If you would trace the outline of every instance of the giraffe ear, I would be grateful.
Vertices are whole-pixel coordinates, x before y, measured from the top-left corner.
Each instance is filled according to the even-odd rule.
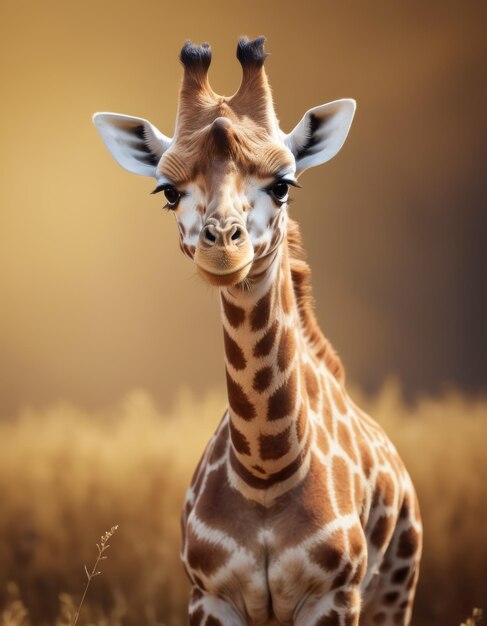
[[[296,162],[296,171],[298,175],[308,168],[324,163],[334,157],[341,148],[348,134],[356,108],[356,102],[352,99],[341,99],[308,110],[301,120],[291,133],[285,136],[285,143],[295,156]]]
[[[105,145],[117,163],[130,172],[137,174],[156,177],[156,169],[162,155],[171,144],[171,139],[162,134],[158,129],[145,119],[120,114],[103,112],[93,115],[93,121]]]

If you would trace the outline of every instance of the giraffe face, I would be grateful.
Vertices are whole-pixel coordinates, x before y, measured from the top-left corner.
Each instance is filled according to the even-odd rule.
[[[289,148],[264,134],[259,145],[249,134],[246,128],[227,117],[219,116],[195,138],[191,147],[170,150],[162,157],[158,166],[158,190],[165,194],[167,202],[166,206],[174,215],[178,226],[181,251],[194,261],[201,276],[213,285],[231,285],[241,283],[251,272],[255,262],[272,253],[282,242],[286,232],[287,204],[290,188],[295,184],[295,160]],[[184,150],[187,154],[184,176],[177,166]],[[256,159],[255,154],[263,154],[263,158]]]
[[[252,41],[242,38],[237,46],[237,57],[243,68],[242,82],[237,92],[231,97],[218,96],[207,82],[211,53],[208,43],[201,46],[185,43],[180,56],[184,69],[174,138],[167,137],[145,119],[110,113],[95,113],[94,122],[105,144],[117,162],[131,172],[155,177],[157,184],[155,192],[162,192],[167,198],[166,207],[174,213],[179,229],[180,246],[184,253],[195,261],[198,272],[213,285],[234,285],[260,271],[259,261],[276,250],[285,237],[289,186],[297,185],[296,178],[307,168],[327,161],[339,151],[348,133],[355,109],[354,100],[340,100],[309,110],[291,133],[285,134],[279,128],[264,67],[265,55],[262,37]]]

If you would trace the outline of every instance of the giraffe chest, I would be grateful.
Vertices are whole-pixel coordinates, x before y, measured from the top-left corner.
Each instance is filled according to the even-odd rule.
[[[353,517],[336,515],[325,484],[316,478],[317,464],[312,462],[308,478],[286,495],[269,508],[246,499],[228,484],[226,467],[224,463],[206,474],[204,482],[184,516],[183,562],[193,583],[207,593],[226,599],[251,621],[262,624],[275,617],[283,624],[292,623],[294,613],[310,594],[323,594],[340,584],[340,578],[354,574],[365,545],[362,533],[354,523]],[[348,552],[352,541],[354,548],[354,557]]]
[[[310,558],[310,552],[307,545],[289,542],[285,549],[282,545],[282,539],[276,539],[274,529],[260,527],[258,523],[248,525],[244,534],[237,539],[230,534],[222,536],[213,528],[205,528],[191,515],[188,520],[183,560],[190,578],[198,588],[213,596],[225,599],[253,624],[264,624],[275,617],[281,624],[290,624],[301,603],[312,593],[322,595],[331,589],[338,573],[337,566],[342,560],[342,546],[331,542],[327,545],[331,567],[329,572]],[[320,541],[314,538],[315,553],[321,550]]]

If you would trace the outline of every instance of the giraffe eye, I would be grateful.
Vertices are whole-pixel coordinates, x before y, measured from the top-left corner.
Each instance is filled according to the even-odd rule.
[[[181,196],[181,195],[175,188],[170,186],[166,186],[164,189],[164,194],[168,202],[168,207],[170,208],[174,208],[177,204]]]
[[[273,197],[280,203],[284,202],[287,198],[289,190],[289,186],[286,182],[282,182],[282,181],[275,184],[270,190]]]
[[[165,182],[156,187],[151,193],[154,194],[164,192],[167,202],[164,208],[175,209],[180,199],[186,192],[179,192],[175,187]]]

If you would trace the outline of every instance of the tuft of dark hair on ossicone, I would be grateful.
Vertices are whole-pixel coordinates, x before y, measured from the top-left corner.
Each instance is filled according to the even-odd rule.
[[[186,68],[192,70],[200,70],[207,71],[210,65],[212,56],[211,53],[211,47],[207,42],[200,45],[194,44],[188,40],[185,43],[180,53],[180,60],[185,67]]]
[[[264,49],[264,45],[266,40],[263,36],[250,40],[246,37],[241,37],[238,42],[236,56],[243,67],[249,66],[262,67],[267,56],[268,56]]]

